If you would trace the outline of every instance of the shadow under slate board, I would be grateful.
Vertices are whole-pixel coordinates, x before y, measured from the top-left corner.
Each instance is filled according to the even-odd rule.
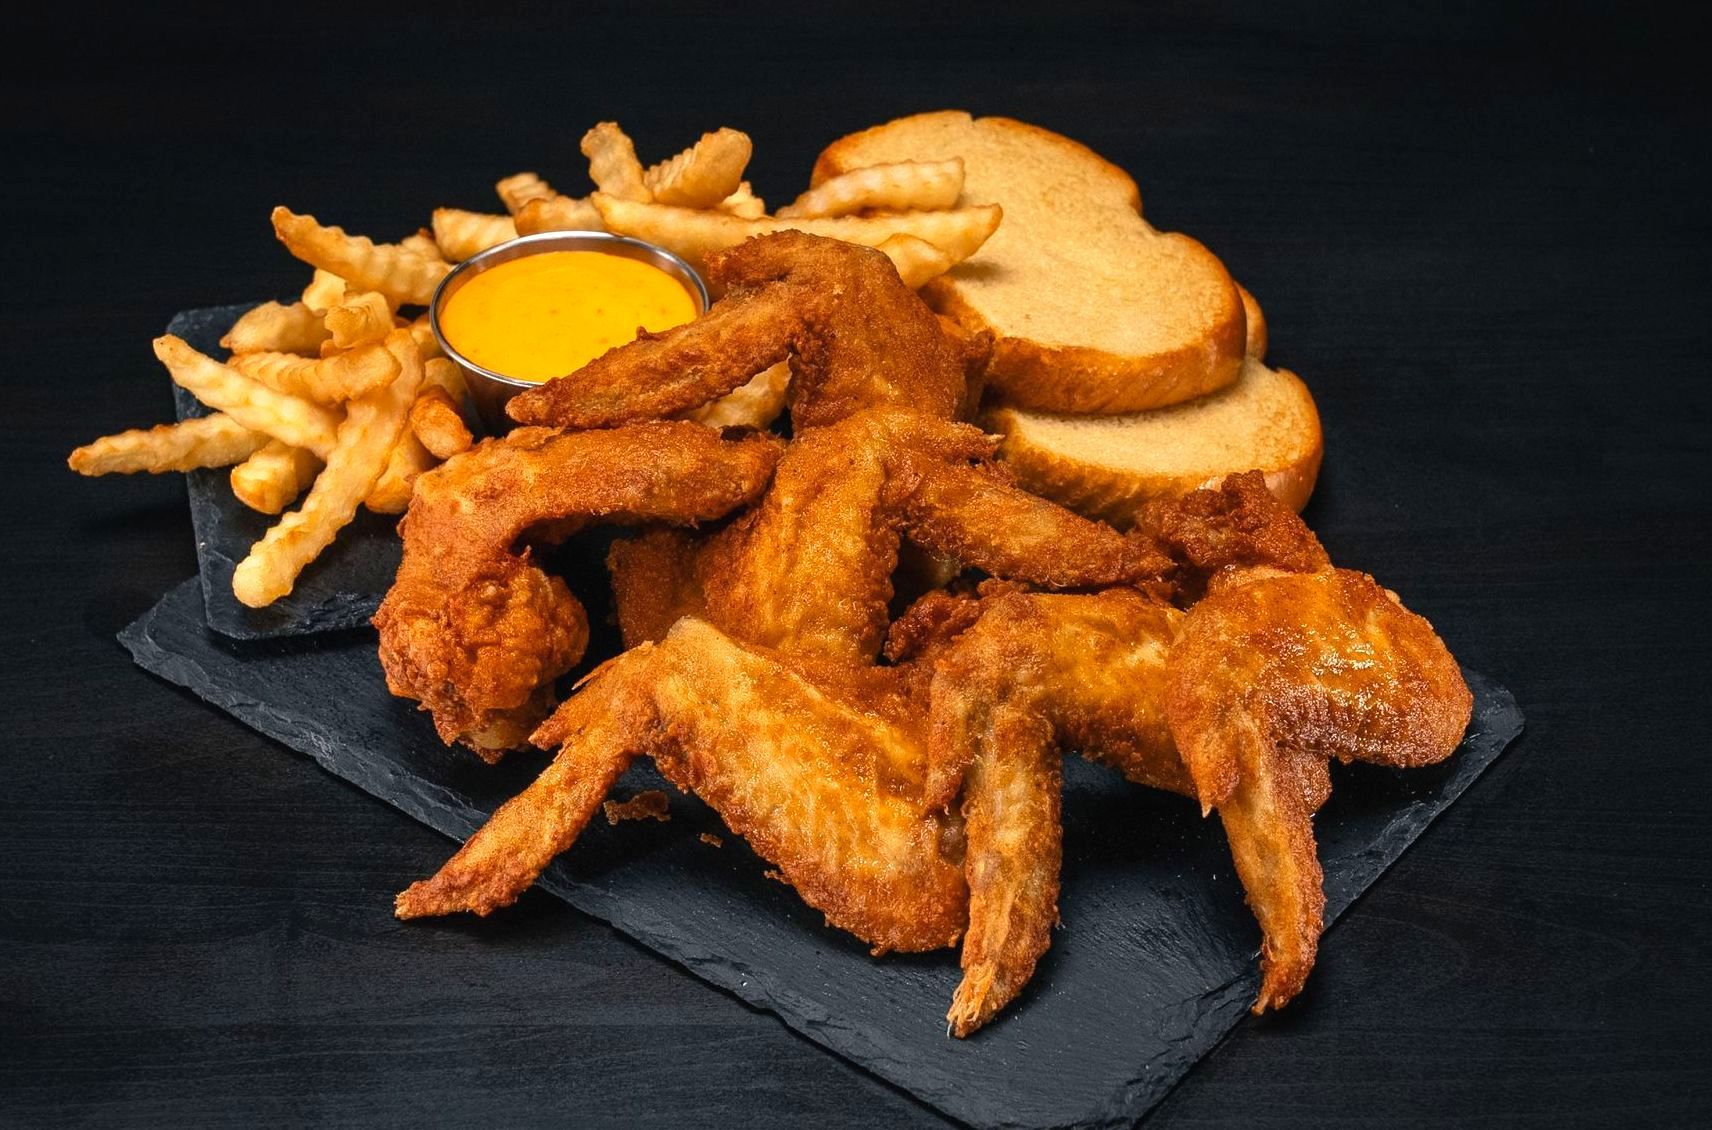
[[[257,639],[306,635],[367,625],[395,576],[401,556],[401,544],[395,530],[399,517],[360,509],[353,521],[301,575],[292,593],[265,608],[254,609],[241,604],[233,594],[231,581],[236,566],[278,518],[248,509],[232,494],[227,468],[191,470],[186,478],[208,626],[233,639]],[[166,329],[209,356],[224,357],[218,340],[254,303],[180,311]],[[175,405],[179,419],[209,414],[209,410],[175,384]]]
[[[670,789],[671,821],[609,824],[599,818],[539,879],[545,889],[757,1006],[774,1012],[793,1028],[955,1118],[983,1127],[1127,1124],[1144,1113],[1244,1015],[1256,992],[1258,931],[1247,909],[1218,824],[1185,800],[1130,785],[1072,756],[1065,771],[1062,927],[1024,996],[985,1030],[962,1042],[946,1037],[944,1013],[959,975],[955,952],[873,959],[857,940],[827,927],[791,890],[763,876],[766,866],[699,801]],[[324,768],[460,842],[539,771],[545,755],[515,754],[496,768],[443,746],[415,704],[387,694],[371,631],[239,644],[206,628],[201,586],[190,579],[119,635],[137,663],[318,762]],[[1523,718],[1506,689],[1470,671],[1475,706],[1472,727],[1456,755],[1441,766],[1409,772],[1334,766],[1334,796],[1316,820],[1330,921],[1343,912],[1520,732]],[[636,764],[614,792],[619,797],[664,784],[646,761]],[[700,841],[702,831],[722,834],[722,848]],[[422,875],[399,875],[399,888]]]

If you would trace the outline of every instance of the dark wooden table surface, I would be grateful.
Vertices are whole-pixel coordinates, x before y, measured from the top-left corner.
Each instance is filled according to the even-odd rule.
[[[490,208],[492,181],[524,167],[579,184],[578,136],[595,119],[619,118],[651,158],[723,123],[753,134],[756,188],[775,202],[795,194],[826,140],[901,113],[948,106],[1021,117],[1075,136],[1135,172],[1152,221],[1209,243],[1268,309],[1276,362],[1299,371],[1319,396],[1330,454],[1310,516],[1341,563],[1371,571],[1430,616],[1463,661],[1506,682],[1528,713],[1528,734],[1332,931],[1307,994],[1281,1017],[1243,1024],[1156,1112],[1153,1125],[1686,1125],[1712,1117],[1706,1010],[1712,1002],[1708,739],[1709,419],[1708,90],[1698,31],[1661,8],[1453,5],[1437,12],[1290,4],[1237,13],[1189,3],[1135,13],[1065,1],[1017,15],[922,6],[813,15],[723,3],[671,15],[466,5],[460,14],[273,5],[188,16],[41,5],[9,31],[5,91],[3,547],[5,786],[0,795],[0,1123],[159,1125],[316,1121],[365,1124],[936,1125],[934,1113],[594,922],[539,894],[488,921],[424,931],[393,922],[391,894],[445,857],[444,840],[130,665],[112,634],[194,568],[184,490],[177,478],[78,480],[62,464],[74,443],[169,414],[168,387],[147,346],[175,309],[293,293],[306,273],[271,240],[266,213],[277,202],[392,239],[444,204]]]

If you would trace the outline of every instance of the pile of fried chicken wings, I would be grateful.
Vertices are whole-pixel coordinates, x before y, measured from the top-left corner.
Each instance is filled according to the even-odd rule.
[[[789,231],[755,239],[711,258],[708,279],[723,297],[699,321],[619,347],[576,373],[520,395],[509,411],[522,426],[423,475],[403,525],[404,562],[376,618],[389,688],[428,709],[441,736],[491,760],[524,743],[558,752],[536,782],[501,808],[437,873],[398,896],[400,917],[491,911],[511,903],[578,835],[635,756],[650,756],[667,779],[701,798],[829,922],[886,953],[961,946],[962,977],[947,1018],[958,1036],[978,1030],[1023,991],[1058,922],[1062,754],[1070,751],[1218,812],[1263,939],[1258,1013],[1298,994],[1314,962],[1325,906],[1311,817],[1330,795],[1330,759],[1415,768],[1450,756],[1468,724],[1472,698],[1453,659],[1430,625],[1367,575],[1334,567],[1312,532],[1251,473],[1148,507],[1134,529],[1120,532],[1019,489],[995,459],[995,439],[971,424],[990,343],[935,316],[880,252]],[[581,604],[534,552],[597,522],[640,527],[608,557],[625,648],[560,700],[558,682],[581,658],[589,633]],[[763,430],[713,430],[685,417],[783,360],[791,366],[789,443]],[[900,554],[938,581],[892,619]]]

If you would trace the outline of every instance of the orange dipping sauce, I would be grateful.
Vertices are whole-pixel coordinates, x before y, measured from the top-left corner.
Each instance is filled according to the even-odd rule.
[[[673,276],[647,263],[597,251],[546,251],[503,262],[476,274],[449,296],[439,314],[439,327],[450,345],[476,366],[517,380],[538,383],[570,373],[614,347],[633,341],[639,326],[655,333],[689,322],[697,316],[696,300]]]

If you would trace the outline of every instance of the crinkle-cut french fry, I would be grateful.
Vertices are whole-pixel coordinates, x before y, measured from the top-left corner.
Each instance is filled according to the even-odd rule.
[[[942,249],[955,264],[972,256],[999,225],[1003,210],[995,204],[939,211],[912,211],[862,217],[780,219],[772,216],[750,221],[716,211],[701,211],[656,204],[625,201],[597,192],[592,198],[609,231],[636,237],[666,247],[700,269],[710,253],[732,247],[751,237],[781,230],[796,230],[874,247],[900,232],[924,240]]]
[[[320,225],[312,216],[295,214],[283,206],[273,209],[272,220],[277,237],[295,257],[341,276],[356,289],[379,291],[398,304],[427,305],[437,284],[451,268],[445,262],[435,262],[393,244],[377,244],[366,237],[348,234],[340,228]]]
[[[278,440],[271,441],[231,469],[230,483],[235,496],[249,508],[272,515],[280,514],[311,484],[323,465],[321,460],[305,449],[293,447]]]
[[[235,355],[258,352],[282,352],[313,356],[329,335],[319,314],[300,301],[289,305],[273,302],[262,303],[241,315],[218,344]]]
[[[243,426],[223,413],[145,429],[135,429],[101,437],[70,452],[67,465],[80,475],[91,476],[119,473],[186,471],[199,468],[227,466],[242,461],[268,442],[268,437]]]
[[[912,289],[920,287],[930,280],[949,271],[954,264],[950,256],[937,246],[917,237],[900,233],[887,238],[877,247],[891,259],[903,282]]]
[[[758,374],[748,382],[724,396],[686,414],[685,418],[716,430],[728,427],[767,428],[784,409],[791,374],[788,362],[779,362]]]
[[[444,355],[430,325],[429,316],[425,313],[410,322],[404,327],[410,334],[418,349],[419,355],[425,363],[438,359],[444,359]]]
[[[313,311],[324,314],[328,310],[344,301],[347,293],[347,285],[344,279],[317,266],[314,270],[312,280],[302,293],[301,301]]]
[[[694,145],[669,159],[647,169],[643,174],[643,183],[655,202],[689,208],[712,208],[737,191],[752,153],[752,142],[746,133],[727,127],[703,135]]]
[[[291,591],[300,572],[324,550],[349,521],[388,465],[390,451],[406,429],[408,412],[420,385],[422,368],[417,351],[406,330],[391,333],[385,343],[399,364],[399,375],[388,384],[352,401],[327,460],[300,508],[285,515],[251,550],[233,573],[233,591],[240,601],[250,607],[265,607]]]
[[[399,241],[399,246],[404,250],[428,260],[444,262],[444,257],[431,232],[427,229],[421,229]]]
[[[601,215],[589,199],[556,196],[533,200],[523,205],[515,217],[515,225],[520,236],[550,231],[605,231]]]
[[[742,180],[737,190],[718,204],[718,210],[746,219],[757,219],[766,215],[765,201],[753,193],[750,182]]]
[[[425,387],[430,386],[438,387],[446,391],[455,404],[463,404],[467,396],[467,389],[463,372],[457,364],[442,356],[431,358],[425,358],[423,383]]]
[[[643,169],[637,157],[632,141],[615,122],[600,122],[581,139],[580,150],[590,161],[590,178],[600,190],[621,199],[642,202],[651,201],[651,195],[643,179]]]
[[[394,312],[383,295],[373,291],[346,295],[343,302],[327,310],[323,318],[330,334],[330,343],[336,350],[348,350],[362,344],[382,341],[394,327]]]
[[[406,511],[413,493],[414,483],[420,474],[436,465],[436,459],[408,427],[400,435],[390,453],[384,471],[364,499],[363,505],[372,512],[383,514],[401,514]]]
[[[515,238],[518,233],[513,219],[508,215],[489,214],[449,208],[438,208],[433,214],[432,222],[435,241],[448,260],[461,261],[500,243]]]
[[[962,159],[956,157],[937,161],[911,161],[865,167],[829,179],[804,193],[776,214],[782,218],[837,217],[872,209],[896,211],[948,209],[954,207],[964,187],[964,165]]]
[[[530,201],[538,199],[550,199],[560,194],[534,172],[521,172],[498,181],[495,188],[508,213],[514,217]]]
[[[436,459],[444,460],[469,449],[473,441],[471,434],[450,394],[443,388],[429,385],[425,384],[411,409],[410,420],[411,432]]]
[[[380,342],[371,342],[322,359],[302,358],[292,354],[270,353],[249,354],[232,358],[228,365],[241,374],[277,392],[334,407],[382,386],[397,376],[397,362]]]
[[[154,340],[155,353],[176,382],[207,406],[227,414],[240,425],[296,446],[306,447],[325,458],[333,449],[340,423],[340,413],[301,397],[280,392],[200,353],[176,336],[166,335]]]

